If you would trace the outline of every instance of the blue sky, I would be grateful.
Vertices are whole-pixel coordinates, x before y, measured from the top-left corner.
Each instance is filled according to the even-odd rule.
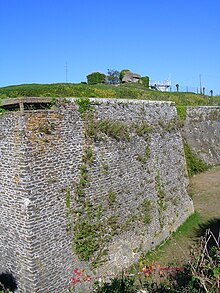
[[[199,88],[199,75],[201,74],[202,84],[206,89],[207,94],[212,88],[215,94],[220,94],[220,0],[214,0],[175,0],[142,0],[136,1],[126,0],[98,1],[82,0],[0,0],[0,30],[1,34],[0,57],[0,86],[28,83],[53,83],[66,81],[66,74],[65,65],[67,61],[67,76],[68,82],[78,83],[86,80],[86,75],[94,71],[107,73],[107,69],[121,70],[126,68],[143,76],[147,75],[153,80],[164,80],[170,77],[174,89],[177,82],[184,89]]]

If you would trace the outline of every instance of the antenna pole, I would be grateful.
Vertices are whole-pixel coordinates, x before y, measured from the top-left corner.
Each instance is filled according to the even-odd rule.
[[[202,94],[202,83],[201,74],[199,75],[200,85],[200,94]]]
[[[68,70],[67,61],[65,66],[66,78],[66,84],[68,81],[67,77],[68,73]]]

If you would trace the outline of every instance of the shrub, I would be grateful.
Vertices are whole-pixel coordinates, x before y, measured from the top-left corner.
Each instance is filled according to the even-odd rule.
[[[149,77],[147,76],[143,76],[145,77],[141,77],[142,84],[145,86],[147,87],[145,88],[149,88]]]
[[[87,76],[87,83],[90,85],[101,83],[105,83],[105,78],[106,78],[105,74],[103,74],[99,72],[94,72],[88,75]]]

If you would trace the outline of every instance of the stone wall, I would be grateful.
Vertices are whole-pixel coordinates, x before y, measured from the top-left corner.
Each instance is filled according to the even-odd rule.
[[[182,132],[183,136],[194,153],[205,162],[209,165],[219,165],[220,163],[220,107],[213,106],[211,107],[187,107],[186,118]]]
[[[182,140],[177,124],[176,108],[172,103],[162,102],[92,99],[88,115],[79,113],[78,104],[73,99],[65,103],[59,103],[54,110],[25,111],[23,116],[18,112],[4,114],[0,116],[0,150],[1,154],[0,169],[1,186],[0,191],[0,232],[1,236],[0,249],[0,272],[11,272],[18,283],[18,292],[34,293],[57,292],[67,292],[67,288],[73,268],[85,268],[92,274],[114,273],[130,265],[139,258],[141,251],[153,248],[168,236],[193,212],[193,204],[186,191],[188,183]],[[76,290],[86,292],[82,286]]]

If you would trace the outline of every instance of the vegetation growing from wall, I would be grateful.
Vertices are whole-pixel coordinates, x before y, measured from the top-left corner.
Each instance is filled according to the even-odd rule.
[[[157,202],[158,206],[159,220],[160,226],[162,229],[164,224],[163,221],[163,215],[162,217],[163,212],[166,208],[165,203],[165,193],[162,187],[162,185],[159,170],[156,170],[156,178],[157,194]]]
[[[136,123],[132,125],[134,129],[138,136],[143,137],[145,141],[148,141],[150,137],[150,133],[153,131],[153,127],[147,123],[147,122],[143,120],[141,123]]]
[[[149,224],[151,221],[151,201],[147,199],[145,199],[142,204],[141,207],[143,211],[143,220],[144,224]]]
[[[150,155],[150,147],[148,146],[146,146],[145,150],[143,155],[139,154],[136,156],[136,159],[142,163],[143,165],[146,164],[148,159],[149,159]]]
[[[86,118],[85,125],[85,135],[87,138],[91,138],[94,140],[101,140],[105,139],[105,136],[112,138],[118,141],[129,141],[130,139],[130,131],[129,127],[126,123],[118,121],[114,121],[109,119],[104,119],[100,120],[96,119],[92,113],[89,113]]]
[[[92,262],[92,266],[94,267],[102,261],[106,254],[106,249],[107,243],[111,240],[113,236],[119,233],[120,229],[117,216],[110,214],[107,218],[103,218],[103,203],[101,203],[97,206],[85,197],[85,193],[90,183],[89,171],[92,166],[94,159],[94,153],[91,136],[88,136],[88,130],[85,126],[85,142],[83,150],[82,161],[79,172],[79,179],[75,189],[75,201],[77,205],[71,213],[72,217],[70,220],[70,193],[68,192],[66,197],[66,201],[68,228],[71,226],[71,230],[73,234],[73,250],[78,255],[79,259]],[[91,122],[90,118],[94,119],[91,105],[85,98],[75,100],[79,108],[79,111],[85,124]],[[120,124],[117,128],[115,123],[114,125],[108,121],[102,121],[101,125],[99,125],[99,131],[116,139],[119,139],[120,130],[122,126]],[[114,206],[116,199],[116,192],[109,191],[107,199],[110,209]],[[111,127],[116,127],[115,132]],[[97,127],[97,125],[94,126],[92,121],[92,126]]]
[[[179,117],[181,121],[185,121],[186,117],[186,109],[187,111],[186,106],[178,106],[176,107],[177,111],[177,114]]]
[[[67,231],[70,231],[71,229],[71,205],[70,207],[71,203],[71,198],[70,191],[69,187],[66,191],[66,208],[67,212],[66,210],[67,224]]]
[[[83,118],[86,112],[90,109],[91,103],[89,99],[90,98],[82,97],[81,98],[77,98],[75,101],[79,108],[78,109],[80,113],[82,118]]]
[[[85,189],[89,183],[89,176],[88,171],[93,162],[93,148],[87,146],[84,149],[82,160],[82,164],[80,168],[80,176],[78,184],[77,183],[75,192],[76,196],[76,202],[78,203],[78,207],[75,211],[73,218],[73,248],[75,252],[81,260],[92,261],[93,266],[97,265],[97,263],[101,261],[104,254],[105,256],[106,245],[113,235],[118,232],[117,221],[116,216],[113,220],[112,216],[108,217],[105,221],[102,220],[102,216],[103,210],[102,204],[96,206],[91,202],[84,197],[85,193]],[[113,200],[112,196],[111,198],[112,202]]]
[[[131,131],[145,138],[151,130],[148,124],[143,123],[139,126],[129,125],[121,121],[115,121],[108,119],[96,119],[92,106],[84,98],[76,100],[77,107],[84,121],[84,132],[85,138],[82,157],[82,162],[79,171],[79,179],[75,187],[75,198],[74,210],[71,211],[70,194],[70,189],[66,195],[66,212],[68,227],[68,231],[73,234],[73,250],[78,255],[79,259],[91,262],[93,267],[95,267],[102,262],[107,254],[107,246],[114,236],[130,229],[131,225],[135,220],[147,226],[151,221],[151,202],[146,199],[137,208],[137,213],[128,216],[124,223],[120,223],[118,216],[114,216],[114,208],[117,203],[117,193],[111,189],[98,205],[87,199],[85,195],[90,183],[90,171],[93,166],[95,157],[93,143],[97,140],[106,140],[108,137],[116,141],[130,141]],[[146,146],[144,155],[145,162],[150,155],[150,147]],[[107,207],[110,212],[107,217],[105,216]],[[101,155],[104,159],[104,154]],[[107,173],[107,168],[104,169]]]
[[[187,168],[189,176],[190,177],[191,177],[196,174],[208,170],[209,166],[194,154],[190,148],[186,141],[184,141],[184,149],[186,161]]]

